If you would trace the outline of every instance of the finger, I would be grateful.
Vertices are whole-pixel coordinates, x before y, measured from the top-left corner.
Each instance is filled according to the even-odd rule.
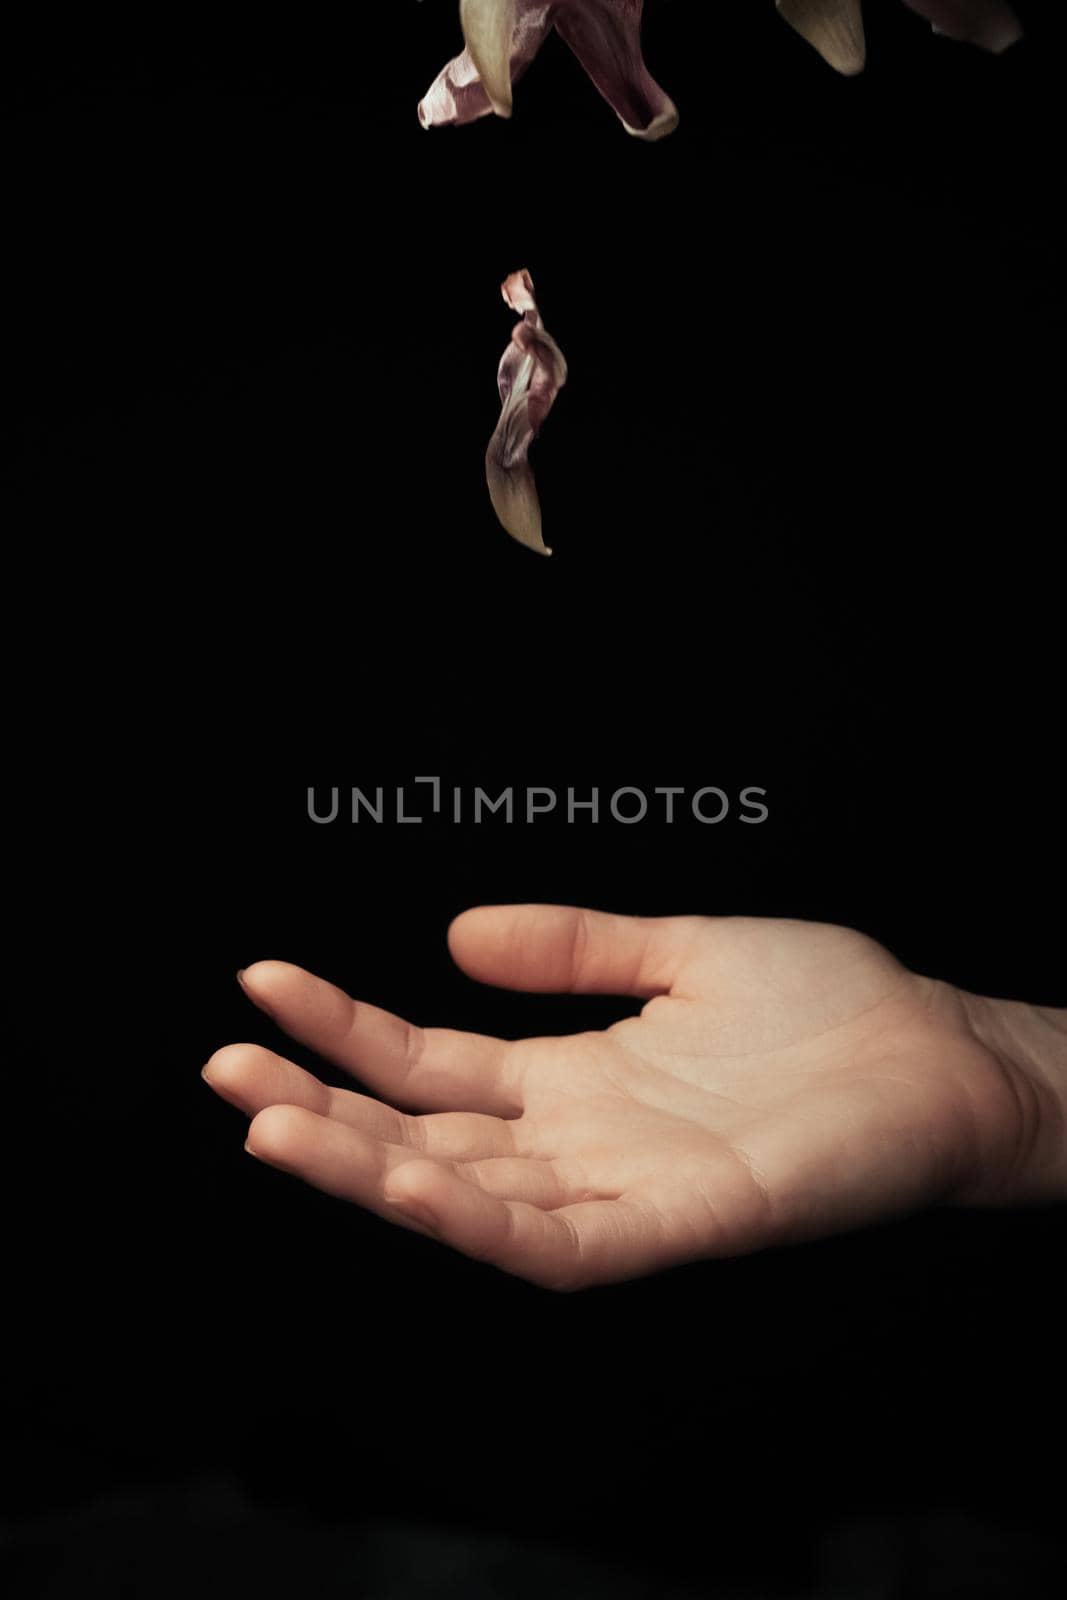
[[[470,1111],[499,1116],[518,1116],[522,1109],[518,1083],[508,1071],[508,1048],[505,1041],[445,1028],[421,1028],[377,1007],[354,1000],[337,987],[294,965],[266,960],[245,969],[239,978],[245,991],[288,1034],[362,1080],[388,1100],[413,1109]]]
[[[420,1217],[398,1211],[384,1188],[391,1176],[413,1162],[443,1173],[462,1188],[484,1187],[487,1194],[511,1199],[519,1197],[531,1205],[561,1203],[567,1193],[565,1184],[550,1162],[512,1158],[440,1165],[412,1152],[410,1148],[372,1137],[354,1127],[294,1105],[273,1105],[255,1115],[247,1132],[246,1147],[252,1155],[336,1197],[364,1206],[387,1218],[422,1224]]]
[[[477,907],[460,914],[449,927],[448,940],[452,956],[464,971],[483,982],[526,991],[605,993],[646,997],[669,992],[682,957],[683,930],[692,920],[682,917],[635,917],[559,905],[524,904]]]
[[[670,1264],[672,1257],[657,1216],[651,1208],[626,1199],[584,1201],[549,1211],[522,1201],[500,1199],[444,1168],[425,1161],[410,1161],[390,1172],[384,1180],[384,1197],[428,1231],[465,1254],[545,1287],[563,1291],[639,1276]]]
[[[310,1073],[269,1050],[250,1044],[236,1044],[219,1049],[202,1069],[202,1076],[220,1096],[252,1117],[270,1105],[295,1105],[359,1129],[370,1137],[409,1147],[413,1151],[441,1159],[466,1161],[514,1155],[515,1145],[510,1123],[497,1118],[473,1113],[444,1113],[426,1116],[409,1116],[369,1096],[328,1086]]]
[[[273,1052],[253,1044],[233,1044],[217,1050],[203,1068],[201,1075],[220,1097],[252,1116],[271,1104],[297,1105],[323,1116],[332,1115],[359,1123],[368,1133],[375,1132],[363,1119],[345,1116],[339,1091],[332,1090],[312,1074]],[[385,1119],[397,1119],[400,1114],[365,1096],[352,1095],[352,1099],[384,1112],[382,1137],[390,1124]]]
[[[296,1105],[272,1105],[254,1116],[247,1133],[245,1147],[253,1156],[334,1196],[362,1206],[390,1220],[404,1220],[424,1232],[419,1218],[402,1218],[384,1198],[383,1183],[388,1172],[413,1159],[410,1151],[367,1136],[360,1130]]]

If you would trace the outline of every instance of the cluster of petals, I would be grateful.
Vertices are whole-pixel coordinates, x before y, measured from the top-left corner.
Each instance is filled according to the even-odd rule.
[[[461,53],[446,64],[417,107],[423,127],[466,124],[491,114],[509,118],[512,112],[513,89],[553,32],[571,49],[630,135],[653,142],[672,132],[678,124],[678,110],[667,93],[650,74],[642,52],[641,29],[644,0],[461,0],[460,13],[465,45]],[[779,13],[836,70],[848,76],[861,72],[867,59],[862,0],[775,0]],[[999,54],[1022,36],[1022,26],[1007,0],[903,0],[911,9],[927,19],[935,32]]]
[[[571,50],[630,135],[656,142],[678,126],[678,108],[649,72],[642,53],[641,30],[644,0],[459,0],[464,49],[443,68],[417,108],[423,127],[467,124],[489,115],[511,117],[514,88],[551,33],[557,34]],[[502,526],[520,543],[544,555],[552,552],[543,539],[540,504],[528,452],[567,377],[567,362],[541,320],[529,272],[512,273],[502,286],[503,299],[520,318],[497,371],[502,413],[486,453],[486,474],[493,507]],[[862,0],[775,0],[779,14],[838,72],[851,76],[862,71],[867,60]],[[1021,24],[1006,0],[903,0],[913,11],[926,18],[935,32],[999,54],[1022,36]]]

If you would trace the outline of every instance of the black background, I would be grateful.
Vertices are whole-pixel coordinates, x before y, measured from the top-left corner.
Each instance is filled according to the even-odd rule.
[[[16,1594],[187,1594],[195,1582],[311,1594],[1046,1595],[1062,1587],[1062,1212],[930,1215],[822,1244],[558,1298],[459,1258],[255,1164],[241,1151],[243,1120],[203,1087],[198,1067],[222,1042],[278,1039],[238,994],[233,970],[268,955],[298,962],[411,1019],[519,1036],[606,1023],[628,1003],[499,994],[454,971],[443,942],[450,916],[480,901],[556,900],[628,912],[739,912],[836,920],[872,932],[913,967],[980,992],[1063,1004],[1062,594],[1057,573],[1062,296],[1059,56],[1046,5],[1021,6],[1029,37],[1000,60],[938,39],[902,5],[868,5],[869,69],[839,80],[763,6],[650,4],[648,60],[683,114],[678,133],[652,148],[630,139],[555,40],[520,85],[514,121],[423,133],[414,105],[457,42],[452,5],[403,3],[237,20],[182,7],[11,32],[5,61],[8,387],[9,619],[20,643],[11,682],[13,924],[26,957],[10,993],[9,1468],[4,1546]],[[402,784],[435,772],[449,785],[766,787],[766,824],[313,825],[307,786]],[[535,452],[550,561],[510,542],[489,511],[481,459],[497,413],[494,370],[511,328],[498,283],[526,265],[571,374]]]

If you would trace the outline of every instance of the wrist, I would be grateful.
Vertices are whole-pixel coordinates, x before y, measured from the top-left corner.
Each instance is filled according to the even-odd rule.
[[[968,1203],[1019,1204],[1047,1204],[1067,1199],[1067,1011],[960,993],[972,1032],[998,1063],[1010,1092],[1004,1102],[1011,1107],[1012,1126],[1004,1170],[980,1181]]]

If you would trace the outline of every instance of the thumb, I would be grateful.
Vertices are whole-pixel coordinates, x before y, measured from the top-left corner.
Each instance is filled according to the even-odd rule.
[[[627,916],[561,905],[520,904],[476,907],[460,914],[449,926],[448,941],[453,960],[470,976],[489,984],[526,991],[602,993],[648,997],[669,992],[681,959],[682,925],[691,925],[693,918]]]

